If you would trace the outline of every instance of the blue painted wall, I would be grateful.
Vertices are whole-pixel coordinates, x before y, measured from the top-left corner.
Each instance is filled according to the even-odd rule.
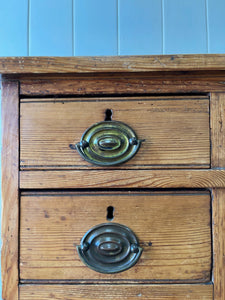
[[[123,55],[196,53],[225,53],[225,0],[6,0],[0,0],[0,56],[52,56],[95,55]]]
[[[225,53],[225,0],[0,0],[0,56],[78,56],[89,55],[134,55],[157,54],[173,54],[186,53],[190,54],[205,53]]]

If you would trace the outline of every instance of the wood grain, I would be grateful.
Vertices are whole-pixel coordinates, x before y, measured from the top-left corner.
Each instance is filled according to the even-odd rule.
[[[153,300],[183,300],[187,299],[198,300],[213,300],[213,285],[202,285],[198,284],[194,285],[123,285],[119,285],[20,285],[20,300],[50,300],[54,299],[63,300],[65,299],[70,300],[76,300],[80,299],[93,300],[119,299],[130,300],[140,299]]]
[[[3,132],[2,151],[2,249],[1,253],[2,289],[2,300],[18,300],[18,221],[19,217],[18,216],[19,202],[18,187],[19,155],[18,151],[19,147],[19,142],[18,119],[19,113],[18,82],[2,82],[2,128]]]
[[[63,171],[58,171],[51,170],[47,171],[20,171],[20,187],[25,189],[48,188],[209,188],[214,187],[221,188],[225,187],[225,170],[134,170],[97,170],[69,171],[71,170]]]
[[[129,56],[116,56],[82,57],[4,57],[0,58],[0,74],[7,74],[42,73],[82,73],[105,72],[138,72],[161,71],[165,71],[180,70],[184,71],[191,70],[225,70],[225,54],[200,54],[198,55],[173,55]]]
[[[131,193],[114,194],[113,192],[99,195],[95,193],[83,194],[77,193],[68,195],[64,192],[47,195],[22,195],[21,200],[20,265],[20,279],[56,279],[90,280],[126,280],[130,281],[145,280],[171,281],[206,282],[210,281],[211,263],[211,240],[210,217],[210,193],[189,194],[181,193],[149,193],[145,194]],[[135,232],[143,249],[143,253],[137,264],[127,271],[113,275],[97,273],[84,265],[79,258],[75,246],[80,244],[81,239],[87,230],[96,225],[107,222],[107,210],[108,206],[114,206],[114,222],[126,225]]]
[[[225,193],[225,189],[212,189],[213,200],[213,208],[212,206],[213,212],[213,253],[214,265],[213,269],[214,283],[214,300],[220,300],[225,299],[225,240],[224,236],[225,232],[225,199],[224,201]]]
[[[213,260],[214,268],[213,266],[214,289],[214,300],[220,300],[225,299],[225,199],[224,201],[225,193],[225,189],[213,189],[212,192],[213,199],[212,203],[213,221]],[[210,104],[211,110],[211,143],[212,147],[211,156],[211,163],[212,167],[217,168],[225,168],[225,124],[225,93],[212,93],[210,98],[211,98]]]
[[[210,163],[209,118],[209,102],[208,97],[200,96],[174,97],[138,97],[98,98],[44,99],[22,99],[20,114],[21,138],[20,148],[21,168],[26,169],[61,169],[65,168],[74,169],[97,168],[83,160],[75,149],[70,149],[69,145],[79,142],[84,131],[93,124],[104,120],[106,109],[113,109],[113,120],[123,122],[133,128],[140,139],[145,139],[138,153],[131,160],[117,168],[158,168],[162,167],[166,168],[183,167],[192,168],[197,167],[208,168]]]
[[[31,74],[29,77],[25,75],[21,76],[18,76],[21,83],[20,88],[20,93],[25,96],[50,95],[100,95],[105,94],[109,95],[118,94],[134,94],[165,93],[205,93],[215,91],[225,91],[225,71],[212,71],[208,72],[202,71],[190,72],[161,72],[139,73],[113,73],[85,74],[57,75],[47,75],[40,77]]]
[[[211,164],[212,168],[225,167],[225,93],[212,93],[210,99],[211,124],[211,145],[212,143],[211,152]]]

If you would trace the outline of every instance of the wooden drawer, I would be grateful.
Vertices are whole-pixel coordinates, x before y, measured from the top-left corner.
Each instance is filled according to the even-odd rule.
[[[208,192],[144,192],[140,193],[134,192],[78,193],[66,192],[27,192],[22,194],[21,199],[20,234],[20,278],[25,282],[35,280],[68,280],[78,282],[97,282],[113,281],[134,282],[182,282],[190,283],[209,282],[211,278],[211,231],[210,196]],[[107,222],[107,208],[110,206],[114,208],[113,221],[127,226],[135,233],[143,250],[142,254],[136,265],[126,271],[115,274],[103,274],[92,270],[82,263],[78,255],[76,248],[84,234],[91,228],[96,225]]]
[[[129,161],[118,168],[136,168],[140,169],[157,168],[210,168],[209,112],[209,98],[205,96],[172,96],[170,97],[139,97],[89,98],[63,98],[22,99],[20,109],[20,168],[25,170],[38,169],[72,169],[99,168],[88,163],[80,157],[76,150],[69,147],[79,142],[84,131],[93,124],[104,120],[106,110],[111,109],[113,114],[111,119],[125,123],[134,129],[139,139],[145,139],[138,153]]]

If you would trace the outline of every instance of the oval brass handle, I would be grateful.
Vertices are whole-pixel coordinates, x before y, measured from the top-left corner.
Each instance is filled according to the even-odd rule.
[[[103,223],[92,228],[85,234],[81,241],[81,244],[77,248],[78,253],[81,260],[90,268],[98,272],[103,273],[108,273],[108,274],[121,272],[130,268],[137,262],[141,255],[142,249],[139,245],[138,241],[134,233],[127,227],[123,225],[115,223]]]
[[[137,152],[143,140],[139,140],[133,129],[132,129],[127,125],[121,122],[117,121],[104,121],[93,125],[85,131],[82,137],[80,142],[76,144],[76,148],[81,157],[90,163],[102,166],[111,166],[123,163],[127,161],[133,157]]]

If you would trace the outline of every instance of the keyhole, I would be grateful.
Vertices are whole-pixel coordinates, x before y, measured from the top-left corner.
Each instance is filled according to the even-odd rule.
[[[106,109],[105,114],[105,121],[112,121],[112,117],[113,111],[110,109]]]
[[[108,221],[112,221],[114,217],[114,207],[113,206],[109,206],[108,208],[107,206],[107,217],[106,217]]]

